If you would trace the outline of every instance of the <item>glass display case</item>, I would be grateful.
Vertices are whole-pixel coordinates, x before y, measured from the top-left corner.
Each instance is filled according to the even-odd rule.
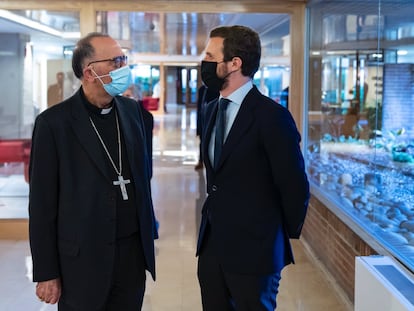
[[[290,79],[290,66],[284,65],[267,65],[269,66],[264,66],[255,74],[253,82],[263,94],[271,98],[277,102],[287,108],[288,103],[287,102],[288,94],[284,94],[288,92],[288,88]]]
[[[328,2],[309,1],[309,65],[306,158],[310,180],[318,195],[328,198],[334,206],[344,212],[363,230],[376,240],[390,253],[414,272],[414,19],[414,2],[410,0],[342,1],[332,0]]]

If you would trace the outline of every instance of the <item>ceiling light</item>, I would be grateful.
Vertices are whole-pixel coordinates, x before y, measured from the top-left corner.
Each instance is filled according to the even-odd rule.
[[[80,38],[80,32],[62,32],[43,24],[33,20],[13,13],[9,11],[0,9],[0,18],[6,19],[12,22],[31,28],[35,30],[39,31],[55,36],[68,39],[73,38]]]

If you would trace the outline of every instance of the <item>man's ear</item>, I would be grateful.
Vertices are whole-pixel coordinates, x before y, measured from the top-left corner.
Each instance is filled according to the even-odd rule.
[[[93,81],[95,78],[96,77],[92,70],[92,66],[88,66],[83,69],[83,76],[84,80],[89,81]]]
[[[241,69],[242,65],[242,59],[239,57],[235,56],[234,58],[233,56],[231,63],[232,61],[232,66],[236,69]]]

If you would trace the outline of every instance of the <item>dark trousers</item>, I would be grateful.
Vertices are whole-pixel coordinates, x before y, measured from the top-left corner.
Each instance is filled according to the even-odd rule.
[[[215,254],[211,246],[211,242],[208,238],[199,256],[198,263],[198,277],[201,291],[203,311],[272,311],[276,309],[276,297],[278,292],[279,282],[281,277],[280,272],[268,275],[251,275],[231,273],[223,269]]]
[[[89,311],[139,311],[142,307],[145,288],[146,277],[145,270],[145,262],[138,233],[133,236],[117,240],[114,267],[110,290],[104,307],[99,307]],[[63,301],[59,301],[58,308],[59,311],[83,311],[83,309],[74,308]]]
[[[199,137],[200,140],[199,145],[199,162],[203,162],[202,151],[201,134]]]

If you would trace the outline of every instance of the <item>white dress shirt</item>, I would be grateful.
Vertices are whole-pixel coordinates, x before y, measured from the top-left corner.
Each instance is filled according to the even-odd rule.
[[[228,105],[226,112],[226,120],[224,136],[224,143],[230,131],[235,119],[237,114],[246,95],[251,90],[253,86],[253,82],[250,80],[242,86],[225,98],[229,99],[231,101]],[[214,149],[215,131],[216,129],[214,125],[211,135],[209,145],[209,156],[211,163],[214,163]],[[222,98],[221,94],[219,100]]]

